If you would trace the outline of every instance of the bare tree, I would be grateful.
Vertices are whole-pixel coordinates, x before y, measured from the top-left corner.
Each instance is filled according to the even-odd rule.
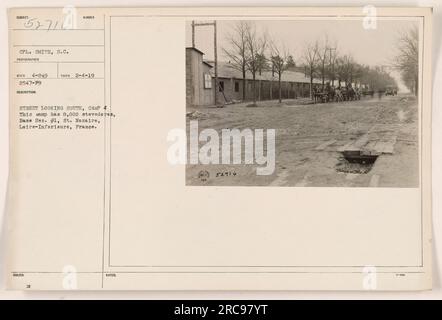
[[[355,84],[355,86],[359,87],[361,83],[362,75],[363,75],[364,67],[360,64],[355,62],[353,65],[352,72],[352,82],[356,83]]]
[[[328,36],[326,34],[322,43],[318,48],[318,61],[322,83],[322,89],[324,89],[326,73],[327,69],[326,70],[327,65],[329,46]]]
[[[328,50],[328,67],[327,69],[328,77],[330,80],[333,86],[336,79],[336,73],[338,56],[339,56],[337,47],[337,43],[335,41],[334,47],[329,47]]]
[[[350,54],[347,54],[337,59],[337,74],[339,83],[339,87],[341,85],[341,81],[345,81],[346,85],[353,82],[353,80],[355,73],[355,66],[356,64],[353,58]]]
[[[394,64],[395,68],[401,72],[402,79],[403,79],[407,87],[417,96],[419,83],[418,84],[419,65],[418,67],[419,59],[419,35],[417,26],[413,26],[412,28],[407,31],[400,34],[398,44],[398,53],[393,64]]]
[[[341,84],[343,76],[342,77],[343,73],[342,71],[343,67],[343,63],[341,55],[336,57],[334,68],[335,66],[335,75],[336,79],[338,82],[338,87],[341,87]]]
[[[255,25],[250,23],[246,25],[247,27],[245,31],[246,51],[246,66],[247,70],[251,72],[253,82],[252,83],[252,88],[253,92],[252,95],[253,99],[253,103],[256,104],[256,76],[260,69],[262,69],[262,62],[263,64],[262,56],[264,56],[265,50],[267,46],[267,39],[266,35],[260,36],[257,33]]]
[[[238,21],[234,26],[232,32],[227,35],[227,41],[231,47],[227,49],[223,48],[223,53],[227,56],[231,63],[231,66],[242,73],[242,99],[245,100],[246,98],[246,81],[247,59],[247,45],[246,41],[247,31],[250,27],[249,22],[245,21]]]
[[[268,69],[268,61],[265,55],[263,54],[258,54],[257,57],[258,70],[258,74],[261,75],[262,73],[262,71],[264,71]]]
[[[278,89],[279,103],[283,102],[282,101],[282,88],[281,84],[282,74],[294,63],[293,58],[285,47],[278,46],[273,40],[270,44],[270,50],[272,69],[277,74],[278,78]]]
[[[303,59],[307,70],[307,72],[310,78],[310,97],[313,98],[313,81],[318,63],[318,58],[319,46],[317,41],[313,42],[315,43],[310,43],[306,45],[303,55]]]
[[[365,65],[359,65],[361,72],[359,78],[361,83],[367,86],[367,84],[370,89],[375,91],[384,89],[388,85],[396,86],[396,82],[393,77],[383,70],[383,68],[378,66],[374,67],[370,67]]]
[[[296,64],[292,55],[288,55],[287,60],[287,67],[288,69],[292,69],[296,68]]]

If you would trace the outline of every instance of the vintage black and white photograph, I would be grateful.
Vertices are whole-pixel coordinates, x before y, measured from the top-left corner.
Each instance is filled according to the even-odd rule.
[[[392,187],[407,188],[419,186],[419,72],[420,56],[419,21],[410,19],[376,19],[367,22],[363,18],[320,20],[194,20],[186,22],[186,108],[187,142],[186,184],[206,186],[274,186],[307,187]]]
[[[437,259],[442,253],[434,239],[441,238],[438,217],[438,181],[442,149],[437,147],[442,125],[439,88],[441,84],[440,33],[442,6],[387,7],[363,2],[343,7],[332,3],[307,7],[292,3],[288,6],[238,4],[227,6],[74,7],[20,6],[5,10],[4,62],[8,64],[3,91],[6,147],[4,244],[6,253],[0,260],[7,292],[20,296],[49,292],[86,292],[146,292],[163,296],[171,293],[241,297],[280,294],[279,298],[326,297],[350,296],[435,298],[432,287],[440,294]],[[238,304],[218,305],[224,308],[181,303],[168,309],[166,318],[193,315],[203,318],[221,315],[265,315],[261,304],[247,311]]]

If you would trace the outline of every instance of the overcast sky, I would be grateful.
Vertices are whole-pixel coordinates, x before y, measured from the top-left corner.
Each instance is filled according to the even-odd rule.
[[[324,39],[326,34],[331,43],[338,48],[339,54],[352,54],[358,63],[365,64],[372,66],[390,64],[395,55],[398,35],[407,30],[418,21],[408,20],[378,20],[376,29],[364,29],[362,20],[324,20],[280,20],[254,21],[258,32],[267,34],[278,43],[283,44],[294,58],[297,65],[302,64],[302,54],[307,42]],[[209,27],[197,27],[196,32],[196,47],[205,53],[204,59],[213,60],[213,29]],[[217,24],[218,48],[218,56],[220,60],[227,61],[222,49],[228,47],[227,35],[233,32],[234,21],[226,21],[218,20]],[[191,46],[191,32],[190,23],[188,21],[186,31],[186,46]],[[396,79],[398,75],[392,74]]]
[[[372,65],[386,65],[394,55],[398,34],[403,31],[409,29],[414,22],[409,20],[378,20],[376,29],[364,30],[362,20],[326,20],[322,20],[286,21],[288,20],[255,21],[257,30],[262,33],[266,32],[273,39],[280,43],[285,45],[292,55],[299,61],[306,43],[316,40],[322,40],[326,34],[331,41],[335,42],[340,53],[344,54],[351,53],[358,63]],[[213,29],[209,27],[198,27],[196,33],[196,47],[205,53],[205,59],[213,60]],[[233,32],[234,21],[217,21],[218,34],[218,54],[221,60],[227,60],[223,57],[222,48],[228,47],[227,34]],[[186,46],[191,46],[191,30],[189,21],[187,31]]]

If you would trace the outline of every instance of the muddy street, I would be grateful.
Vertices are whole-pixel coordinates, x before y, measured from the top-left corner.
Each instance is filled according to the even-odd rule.
[[[309,104],[302,100],[285,101],[281,105],[273,101],[260,102],[257,107],[249,107],[245,104],[229,105],[223,108],[200,108],[187,110],[187,121],[198,120],[199,131],[210,127],[221,134],[221,129],[275,129],[275,169],[272,175],[256,175],[256,164],[238,164],[234,165],[212,164],[188,164],[186,170],[186,184],[191,185],[242,186],[250,185],[271,186],[338,187],[418,187],[419,180],[418,141],[418,108],[416,99],[409,95],[386,97],[344,102]],[[349,155],[358,155],[355,159]]]

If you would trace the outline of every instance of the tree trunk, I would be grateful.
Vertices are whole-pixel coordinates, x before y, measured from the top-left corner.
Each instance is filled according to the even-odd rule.
[[[252,90],[253,92],[252,91],[253,97],[253,104],[256,104],[256,72],[253,72],[253,77]]]
[[[414,93],[416,97],[418,96],[418,92],[419,88],[418,78],[416,76],[415,78],[415,82],[414,80],[415,84]]]
[[[310,98],[313,99],[313,72],[310,72]]]
[[[282,95],[281,80],[281,74],[278,75],[279,91],[279,103],[283,102],[282,101]]]
[[[243,81],[242,96],[242,100],[245,101],[246,99],[246,71],[244,66],[242,71]]]

